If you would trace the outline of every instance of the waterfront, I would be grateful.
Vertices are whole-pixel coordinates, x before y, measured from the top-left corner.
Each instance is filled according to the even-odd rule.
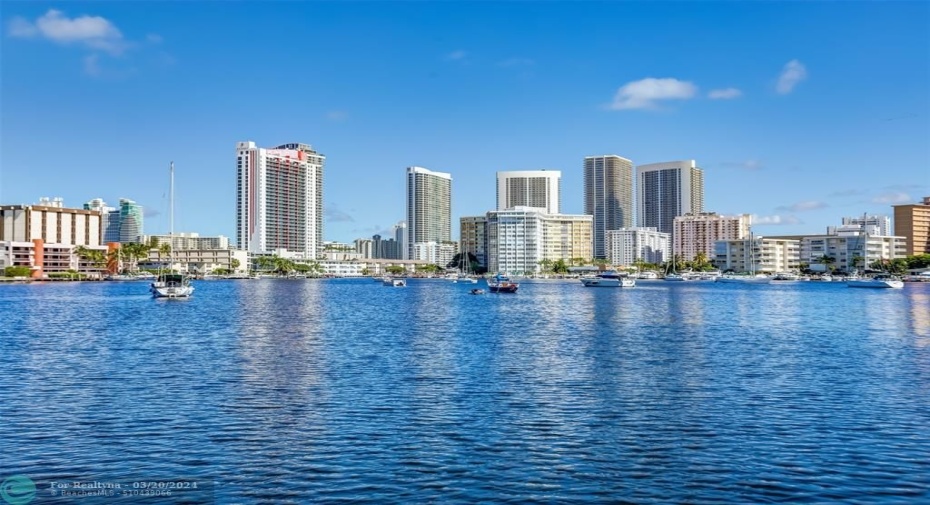
[[[145,283],[43,283],[0,286],[0,478],[17,473],[39,481],[188,478],[214,482],[217,503],[367,500],[378,503],[507,501],[610,501],[714,503],[786,501],[915,502],[930,497],[930,284],[907,284],[903,290],[855,290],[837,282],[747,286],[706,283],[640,282],[635,289],[592,289],[575,282],[525,282],[516,295],[468,296],[469,286],[438,280],[412,280],[406,288],[389,288],[368,280],[277,280],[198,282],[195,297],[184,301],[151,300]]]

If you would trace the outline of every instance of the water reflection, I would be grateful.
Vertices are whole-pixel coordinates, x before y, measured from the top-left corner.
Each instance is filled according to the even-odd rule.
[[[626,501],[683,502],[850,501],[884,492],[889,500],[918,502],[929,497],[930,437],[926,399],[930,391],[930,284],[893,292],[847,289],[844,285],[741,286],[707,283],[643,283],[633,289],[587,289],[576,283],[525,283],[517,295],[468,296],[468,285],[413,280],[406,289],[387,288],[369,280],[295,281],[199,282],[195,297],[185,303],[159,303],[117,284],[0,287],[0,420],[0,474],[22,473],[54,477],[134,472],[164,475],[205,475],[220,482],[218,502],[405,501]]]

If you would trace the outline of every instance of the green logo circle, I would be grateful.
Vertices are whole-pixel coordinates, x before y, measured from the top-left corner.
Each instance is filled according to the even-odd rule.
[[[32,501],[36,495],[36,487],[34,482],[28,477],[20,475],[16,475],[5,479],[0,486],[0,497],[10,505],[23,505]]]

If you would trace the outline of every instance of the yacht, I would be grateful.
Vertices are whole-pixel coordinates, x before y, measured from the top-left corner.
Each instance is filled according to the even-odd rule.
[[[654,271],[643,271],[643,272],[638,273],[637,278],[641,280],[654,280],[658,279],[658,274]]]
[[[904,287],[903,281],[897,277],[891,275],[883,274],[868,278],[860,278],[847,281],[847,287],[868,288],[886,288],[899,289]]]
[[[717,278],[715,282],[728,283],[737,283],[766,284],[771,282],[772,278],[764,274],[746,275],[725,274]]]
[[[399,287],[406,287],[406,279],[400,278],[395,278],[387,276],[382,279],[382,283],[384,286]]]
[[[605,271],[593,277],[584,277],[580,279],[582,283],[585,287],[634,287],[636,282],[634,278],[624,275],[622,275],[614,271]]]

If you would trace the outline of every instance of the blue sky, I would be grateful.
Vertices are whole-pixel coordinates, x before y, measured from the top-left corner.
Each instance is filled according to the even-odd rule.
[[[494,207],[496,170],[561,169],[564,213],[582,213],[582,160],[586,155],[619,154],[638,164],[694,158],[705,171],[707,211],[755,214],[757,234],[815,233],[849,215],[891,212],[890,204],[914,202],[930,192],[930,2],[650,3],[614,2],[258,2],[2,2],[2,85],[0,97],[0,204],[34,203],[42,196],[61,196],[70,207],[99,196],[112,203],[125,196],[147,206],[146,233],[167,231],[167,165],[176,162],[176,230],[234,236],[235,141],[252,140],[266,147],[304,141],[325,155],[326,240],[346,241],[384,231],[404,216],[404,169],[412,164],[453,174],[453,215],[479,215]]]

